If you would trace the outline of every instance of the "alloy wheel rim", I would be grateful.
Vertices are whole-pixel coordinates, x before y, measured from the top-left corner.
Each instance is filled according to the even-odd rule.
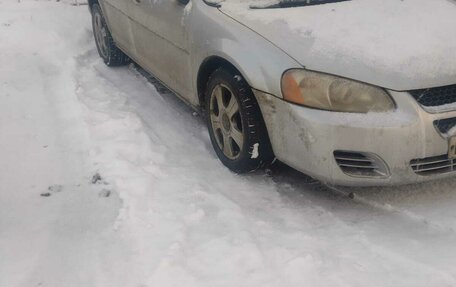
[[[94,24],[94,29],[96,41],[98,46],[101,53],[104,58],[107,58],[108,54],[107,36],[107,32],[105,27],[103,23],[102,17],[100,13],[96,13],[95,15]]]
[[[210,119],[214,135],[218,146],[225,156],[231,160],[237,159],[240,155],[242,151],[244,143],[244,137],[242,121],[239,104],[231,89],[224,85],[219,83],[213,90],[210,99]]]

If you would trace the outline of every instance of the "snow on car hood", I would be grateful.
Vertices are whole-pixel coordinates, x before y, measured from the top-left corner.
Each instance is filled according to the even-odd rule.
[[[251,9],[252,1],[229,0],[221,2],[221,11],[255,31],[272,42],[308,69],[338,75],[395,90],[408,90],[456,84],[456,0],[357,0],[312,6],[289,8],[263,9]]]

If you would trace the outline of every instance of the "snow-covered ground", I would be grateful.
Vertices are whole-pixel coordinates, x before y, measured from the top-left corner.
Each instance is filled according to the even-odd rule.
[[[71,0],[61,2],[0,0],[0,286],[96,286],[110,287],[221,286],[332,286],[456,286],[456,179],[413,186],[356,190],[355,201],[344,195],[346,191],[335,192],[310,181],[304,176],[283,166],[275,167],[271,177],[262,171],[245,176],[234,175],[221,165],[212,149],[203,121],[171,94],[151,84],[134,66],[111,69],[104,66],[95,49],[87,6],[71,6]]]

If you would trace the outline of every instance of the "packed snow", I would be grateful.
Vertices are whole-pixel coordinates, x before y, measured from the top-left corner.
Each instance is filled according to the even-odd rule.
[[[360,189],[329,189],[280,164],[272,169],[242,176],[231,173],[220,163],[212,149],[203,120],[136,66],[106,68],[98,56],[93,40],[88,6],[72,6],[73,1],[0,1],[0,286],[95,287],[237,286],[332,286],[456,286],[456,179],[404,187]]]

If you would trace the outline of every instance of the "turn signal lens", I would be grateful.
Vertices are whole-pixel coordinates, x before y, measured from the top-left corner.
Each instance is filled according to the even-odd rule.
[[[290,73],[287,73],[283,76],[282,81],[282,92],[287,95],[287,100],[294,103],[304,105],[304,98],[301,93],[301,90],[294,76]]]

